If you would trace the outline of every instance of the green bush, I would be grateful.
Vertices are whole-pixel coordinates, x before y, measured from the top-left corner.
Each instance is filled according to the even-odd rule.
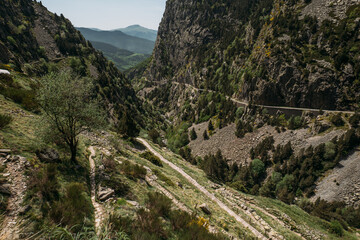
[[[0,130],[4,128],[10,124],[13,120],[13,119],[10,115],[0,114]]]
[[[81,226],[86,218],[91,219],[93,214],[93,209],[91,201],[85,190],[84,184],[78,183],[70,183],[66,188],[65,194],[60,201],[54,204],[50,214],[51,218],[57,223],[63,226]]]
[[[158,143],[158,139],[160,138],[160,134],[159,133],[156,129],[153,129],[149,131],[148,134],[150,138],[154,143]]]
[[[254,159],[251,163],[251,167],[252,173],[255,178],[258,178],[262,176],[265,172],[265,165],[262,161],[258,159]]]
[[[331,160],[335,157],[336,153],[336,145],[332,142],[327,142],[325,145],[325,149],[324,158],[327,160]]]
[[[31,90],[27,90],[19,88],[8,88],[1,92],[6,97],[7,97],[11,99],[16,103],[20,104],[23,108],[29,111],[38,111],[39,107],[39,106],[36,100],[36,95],[35,91]]]
[[[147,173],[145,168],[142,166],[136,164],[132,164],[128,161],[124,161],[120,166],[121,171],[129,178],[134,180],[137,179],[145,179],[146,173]]]
[[[332,232],[338,236],[341,237],[344,235],[344,230],[342,226],[337,220],[332,220],[330,224],[330,228],[331,232]]]
[[[169,217],[170,212],[171,208],[172,202],[169,198],[162,194],[157,192],[149,192],[148,194],[147,207],[151,210],[149,211],[153,211],[158,215],[164,217]]]
[[[155,165],[162,167],[163,166],[161,160],[159,158],[149,151],[145,151],[144,153],[140,154],[140,158],[141,157],[148,160],[149,161]]]

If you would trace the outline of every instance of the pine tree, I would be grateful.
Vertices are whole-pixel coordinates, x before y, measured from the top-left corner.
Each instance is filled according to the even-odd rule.
[[[190,133],[191,140],[196,140],[197,139],[197,135],[195,130],[193,127]]]
[[[205,130],[203,134],[204,140],[208,140],[209,138],[208,133],[207,135],[207,130]]]
[[[213,131],[214,129],[214,127],[211,120],[210,120],[208,125],[208,129],[209,131]]]

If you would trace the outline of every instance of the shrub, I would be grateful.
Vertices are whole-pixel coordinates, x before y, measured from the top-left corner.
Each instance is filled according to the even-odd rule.
[[[66,188],[65,195],[60,201],[54,204],[51,213],[51,217],[55,222],[60,224],[63,226],[70,226],[81,225],[84,221],[85,218],[91,218],[93,211],[92,205],[90,199],[86,194],[84,185],[80,183],[70,183]]]
[[[327,142],[325,145],[325,149],[324,158],[327,160],[331,160],[335,157],[336,153],[336,145],[332,142]]]
[[[344,125],[345,123],[342,118],[342,117],[341,113],[338,113],[338,114],[331,116],[330,120],[335,126],[339,127]]]
[[[140,154],[140,158],[141,157],[148,160],[149,161],[155,165],[162,167],[163,166],[161,160],[159,158],[149,151],[145,151],[144,153]]]
[[[4,128],[10,124],[13,120],[13,119],[10,115],[0,114],[0,130]]]
[[[349,118],[349,123],[350,123],[352,127],[357,128],[359,126],[360,118],[360,114],[358,113],[356,113]]]
[[[344,235],[344,230],[342,226],[337,220],[333,220],[332,222],[331,220],[330,227],[331,232],[332,232],[338,236],[340,237]]]
[[[120,196],[124,196],[129,192],[130,188],[127,184],[123,182],[119,176],[114,175],[110,176],[110,179],[106,180],[105,180],[102,182],[105,186],[110,188],[114,190],[116,195]]]
[[[124,161],[120,166],[121,170],[126,176],[127,177],[134,180],[137,179],[145,179],[146,173],[147,173],[145,168],[141,166],[136,164],[132,164],[128,161]]]
[[[55,165],[48,165],[44,168],[42,168],[32,171],[29,180],[29,188],[34,192],[38,194],[44,202],[47,201],[55,201],[59,200],[59,194],[58,190],[60,186],[57,180],[57,170]]]
[[[288,128],[292,130],[294,130],[302,127],[303,125],[303,119],[299,116],[293,117],[293,116],[289,119],[288,124]]]
[[[155,129],[153,129],[149,131],[148,134],[151,140],[155,143],[159,142],[158,141],[158,139],[160,136],[159,132]]]
[[[164,217],[169,217],[172,202],[169,198],[162,194],[157,192],[149,192],[148,194],[147,207],[152,211],[153,211],[158,215]]]

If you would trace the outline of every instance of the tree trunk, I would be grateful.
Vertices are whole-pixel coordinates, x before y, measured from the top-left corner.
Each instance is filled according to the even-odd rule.
[[[70,147],[71,155],[71,162],[76,163],[77,163],[76,158],[77,150],[77,146],[76,144],[72,144]]]

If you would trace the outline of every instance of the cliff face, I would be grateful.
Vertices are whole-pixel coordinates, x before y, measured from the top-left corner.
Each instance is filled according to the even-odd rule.
[[[169,0],[160,27],[152,61],[144,75],[147,79],[156,84],[168,81],[188,83],[196,87],[209,89],[231,96],[261,104],[330,109],[354,109],[359,99],[360,63],[360,30],[360,6],[358,0],[344,0],[340,1],[320,0],[305,1],[300,0],[284,1],[259,0],[255,1],[240,0],[234,1],[201,1],[187,0],[183,1]]]
[[[29,0],[3,0],[0,4],[0,64],[9,66],[16,71],[23,72],[30,76],[37,77],[44,75],[53,70],[57,70],[63,68],[71,68],[80,75],[90,77],[95,80],[97,93],[103,100],[106,107],[109,111],[109,115],[113,118],[115,122],[122,117],[124,112],[133,113],[132,117],[141,122],[140,114],[141,104],[135,95],[135,93],[128,79],[110,62],[99,52],[92,47],[91,43],[87,42],[80,32],[75,29],[70,21],[63,16],[59,16],[50,12],[43,6],[35,1]]]

